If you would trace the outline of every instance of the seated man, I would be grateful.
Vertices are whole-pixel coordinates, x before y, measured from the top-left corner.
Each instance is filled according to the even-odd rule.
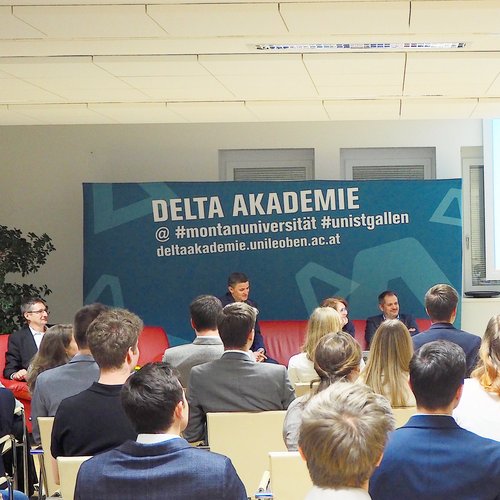
[[[228,291],[224,296],[220,297],[223,306],[236,302],[243,302],[251,306],[256,309],[258,315],[258,307],[257,303],[249,299],[250,285],[249,280],[246,274],[238,272],[233,272],[228,278]],[[256,318],[254,340],[250,350],[254,353],[255,359],[258,362],[262,362],[267,360],[265,353],[265,346],[258,321]],[[273,360],[270,360],[274,363],[277,363]]]
[[[108,310],[106,306],[97,303],[85,306],[77,312],[74,319],[73,328],[74,337],[79,350],[75,356],[67,364],[45,371],[38,376],[33,394],[31,411],[33,439],[36,444],[40,444],[40,434],[37,417],[55,416],[60,403],[63,399],[77,394],[91,386],[99,377],[99,369],[88,347],[87,330],[91,322],[102,312]]]
[[[21,312],[27,323],[25,327],[11,334],[8,341],[8,349],[5,355],[6,361],[4,371],[4,377],[8,379],[19,380],[25,380],[28,368],[31,360],[37,352],[41,342],[42,337],[47,327],[48,316],[49,312],[45,301],[39,297],[31,297],[24,301],[21,306]]]
[[[136,433],[124,412],[120,402],[120,390],[136,366],[139,356],[138,339],[143,327],[142,321],[134,314],[122,308],[102,312],[89,326],[87,336],[90,350],[100,369],[99,381],[95,382],[87,389],[74,396],[64,399],[60,404],[55,416],[51,442],[51,452],[55,459],[59,456],[79,456],[92,455],[114,448],[127,440],[136,438]],[[54,468],[57,470],[57,462]]]
[[[429,329],[413,337],[413,341],[414,349],[417,350],[426,343],[437,340],[447,340],[455,343],[461,347],[465,351],[467,368],[466,374],[467,378],[477,363],[477,357],[481,342],[481,337],[458,329],[453,326],[456,317],[458,300],[458,294],[454,288],[447,284],[439,284],[430,288],[425,295],[425,303],[426,311],[430,318],[432,323]]]
[[[189,423],[184,433],[185,438],[191,442],[205,439],[207,412],[285,410],[295,397],[294,390],[288,378],[286,367],[272,364],[256,363],[249,351],[254,339],[254,328],[256,317],[255,309],[243,302],[236,302],[225,307],[219,315],[217,325],[224,347],[224,353],[220,359],[194,367],[191,372],[188,396],[190,407]]]
[[[306,498],[307,500],[332,499],[369,499],[368,490],[368,480],[381,459],[388,434],[394,427],[394,418],[388,401],[382,396],[376,394],[366,385],[346,383],[336,383],[314,396],[305,408],[300,429],[299,451],[306,462],[314,486]]]
[[[379,308],[382,313],[378,315],[367,318],[365,329],[365,338],[368,348],[370,345],[373,337],[377,329],[384,320],[389,319],[398,319],[405,324],[412,336],[418,334],[418,326],[413,316],[409,314],[400,313],[398,298],[395,292],[387,290],[380,294],[378,298]]]
[[[479,436],[459,427],[451,415],[461,397],[466,369],[465,355],[461,347],[451,342],[440,340],[427,343],[415,352],[410,362],[410,385],[416,398],[417,414],[411,417],[407,424],[393,432],[389,439],[382,461],[370,480],[370,494],[374,500],[450,499],[457,500],[490,500],[500,498],[500,443]]]
[[[152,363],[144,366],[125,383],[122,393],[122,404],[138,435],[137,441],[128,441],[117,448],[94,457],[82,464],[78,475],[75,494],[75,500],[98,498],[109,500],[129,498],[142,498],[178,500],[190,498],[200,500],[225,499],[230,500],[246,500],[247,496],[243,485],[230,460],[226,457],[190,446],[180,435],[186,425],[188,417],[188,405],[181,386],[166,363]]]
[[[193,343],[174,347],[166,349],[162,360],[175,368],[179,375],[179,380],[184,388],[188,387],[189,378],[190,372],[193,367],[212,360],[219,359],[223,352],[224,348],[217,329],[217,318],[222,308],[220,300],[213,296],[207,295],[203,295],[196,298],[189,306],[191,319],[191,325],[196,333],[196,337]]]

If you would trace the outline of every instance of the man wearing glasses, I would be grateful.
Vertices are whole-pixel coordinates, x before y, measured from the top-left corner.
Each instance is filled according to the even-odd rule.
[[[4,377],[9,379],[18,380],[25,380],[28,367],[33,357],[37,352],[47,325],[49,311],[45,301],[39,297],[33,297],[24,301],[21,306],[21,312],[27,323],[27,326],[11,334],[8,343],[8,349],[6,353],[6,362],[4,372]]]

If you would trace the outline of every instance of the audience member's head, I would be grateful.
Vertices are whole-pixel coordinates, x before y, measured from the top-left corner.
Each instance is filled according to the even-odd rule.
[[[135,430],[139,433],[157,434],[164,433],[177,423],[179,427],[178,432],[182,431],[186,427],[188,419],[188,408],[182,387],[168,363],[148,363],[128,378],[121,392],[121,399],[123,407]]]
[[[201,332],[209,330],[217,330],[217,319],[222,309],[222,303],[217,297],[210,295],[201,295],[194,299],[189,306],[191,319],[193,328],[198,332]]]
[[[316,348],[314,358],[314,367],[320,379],[320,383],[318,387],[318,392],[338,381],[349,381],[354,382],[359,374],[362,354],[359,344],[348,334],[344,332],[326,334],[319,341]]]
[[[325,299],[321,302],[320,307],[330,307],[336,310],[340,315],[342,319],[342,326],[346,325],[348,321],[348,303],[344,298],[340,297],[330,297]]]
[[[306,353],[308,359],[312,361],[314,358],[314,351],[320,339],[328,333],[336,333],[342,331],[343,322],[339,313],[334,309],[330,307],[319,307],[314,309],[308,321],[305,341],[302,347],[302,351]]]
[[[229,349],[245,349],[250,337],[253,341],[252,333],[254,329],[256,320],[256,309],[243,302],[235,302],[225,306],[219,314],[217,323],[219,334],[226,350]]]
[[[138,316],[125,309],[118,308],[102,312],[89,326],[87,336],[90,350],[96,362],[101,370],[117,370],[123,367],[129,353],[137,362],[138,354],[138,339],[143,327],[143,322]]]
[[[27,380],[30,391],[33,392],[38,375],[47,370],[67,363],[76,353],[78,349],[74,340],[73,333],[73,327],[69,324],[59,324],[48,329],[43,336],[37,353],[30,364]]]
[[[349,487],[366,489],[368,480],[382,456],[388,434],[394,427],[394,419],[389,403],[384,397],[374,393],[366,385],[342,383],[333,385],[312,398],[304,410],[299,439],[299,448],[305,459],[313,484],[321,488],[336,489]]]
[[[476,369],[472,372],[471,377],[478,379],[481,385],[486,391],[494,393],[500,396],[500,315],[495,315],[489,321],[482,339],[481,346],[479,350],[479,358]]]
[[[239,272],[234,272],[229,275],[228,280],[228,289],[233,298],[237,302],[243,302],[247,300],[249,295],[250,287],[249,280],[246,274]]]
[[[400,321],[396,319],[382,321],[372,340],[370,354],[367,364],[363,373],[363,381],[376,392],[385,396],[391,401],[392,406],[406,406],[409,394],[408,378],[409,364],[413,354],[413,346],[410,334],[406,326]]]
[[[108,307],[99,303],[92,303],[94,304],[87,305],[80,309],[75,315],[73,323],[73,327],[74,337],[79,350],[88,349],[87,333],[88,327],[99,315],[101,313],[108,310]]]
[[[458,294],[456,290],[448,284],[437,284],[428,290],[425,296],[425,308],[432,322],[453,322],[455,318],[458,301]]]
[[[451,409],[458,404],[457,393],[463,385],[466,372],[466,361],[465,354],[462,348],[456,344],[448,341],[440,340],[425,344],[415,352],[410,362],[410,383],[419,409],[434,411]]]

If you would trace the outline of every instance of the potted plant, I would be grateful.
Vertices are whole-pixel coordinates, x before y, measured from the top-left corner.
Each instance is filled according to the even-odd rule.
[[[23,277],[37,271],[46,261],[48,254],[55,249],[50,237],[45,233],[40,236],[30,232],[24,237],[21,230],[0,225],[0,333],[11,333],[21,327],[24,321],[20,313],[20,306],[24,298],[32,296],[39,296],[44,297],[52,292],[45,284],[40,287],[29,284],[23,284],[7,282],[6,275],[10,273],[20,273]]]

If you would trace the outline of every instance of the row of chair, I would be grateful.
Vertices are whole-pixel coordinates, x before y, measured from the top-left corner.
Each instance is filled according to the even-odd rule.
[[[287,452],[282,437],[282,430],[286,411],[268,411],[259,413],[237,412],[207,413],[208,439],[211,451],[228,456],[232,461],[249,494],[256,491],[256,498],[269,497],[271,489],[273,498],[287,500],[295,498],[303,498],[312,485],[309,476],[306,465],[297,452]],[[42,446],[44,451],[43,460],[45,477],[43,482],[47,494],[52,495],[59,490],[64,500],[73,500],[77,474],[81,463],[91,457],[61,457],[57,459],[60,477],[60,486],[55,483],[52,468],[52,457],[50,453],[50,441],[54,417],[39,417],[39,423]],[[411,415],[417,410],[413,407],[393,409],[398,427],[405,424]],[[268,471],[267,475],[262,479],[264,471]]]
[[[271,489],[273,498],[287,500],[304,497],[306,492],[311,488],[311,483],[305,463],[297,452],[287,452],[282,437],[282,430],[286,411],[268,411],[257,413],[236,412],[228,413],[207,413],[208,439],[211,451],[226,455],[231,459],[249,494],[263,488],[265,490],[256,493],[257,498],[264,498],[268,492],[262,484],[262,476],[264,471],[269,471],[269,484],[265,486]],[[397,427],[403,426],[416,411],[415,407],[393,409]]]

